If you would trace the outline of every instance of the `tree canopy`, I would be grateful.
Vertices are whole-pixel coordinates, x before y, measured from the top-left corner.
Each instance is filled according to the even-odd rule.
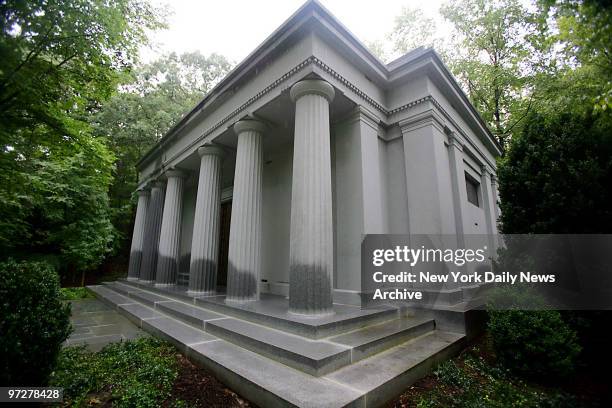
[[[114,157],[103,138],[93,137],[88,118],[115,90],[122,73],[136,62],[137,48],[146,41],[146,30],[162,27],[162,13],[142,0],[79,0],[42,2],[9,0],[0,3],[0,55],[0,185],[0,252],[7,254],[13,252],[51,254],[58,257],[70,268],[88,269],[98,264],[110,250],[114,235],[107,192],[112,176]]]

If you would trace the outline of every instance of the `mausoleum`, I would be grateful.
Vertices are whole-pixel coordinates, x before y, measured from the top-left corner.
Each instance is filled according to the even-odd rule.
[[[434,49],[419,48],[386,65],[378,59],[317,1],[308,1],[223,79],[138,162],[138,201],[127,280],[93,288],[100,297],[119,308],[144,328],[171,339],[190,356],[213,369],[226,384],[263,406],[276,405],[321,406],[376,406],[387,400],[441,359],[453,353],[466,335],[465,317],[455,309],[424,313],[393,309],[363,310],[359,307],[362,295],[360,250],[363,234],[494,234],[498,214],[495,169],[500,147]]]

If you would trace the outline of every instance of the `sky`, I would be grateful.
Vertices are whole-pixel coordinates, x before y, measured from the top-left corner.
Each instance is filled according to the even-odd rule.
[[[168,18],[169,29],[154,33],[151,37],[154,48],[143,48],[140,53],[144,62],[149,62],[161,54],[173,51],[179,53],[198,50],[205,55],[215,52],[223,55],[235,63],[240,62],[301,6],[306,0],[149,0],[156,5],[165,4],[172,14]],[[383,39],[393,26],[395,16],[400,14],[403,6],[422,9],[426,16],[439,20],[438,10],[445,0],[416,1],[412,0],[378,0],[374,1],[346,0],[320,0],[321,3],[364,43]]]

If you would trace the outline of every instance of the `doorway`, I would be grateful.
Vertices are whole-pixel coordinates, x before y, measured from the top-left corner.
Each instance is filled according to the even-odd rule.
[[[220,225],[219,248],[217,279],[217,286],[226,287],[227,281],[228,257],[229,243],[230,227],[232,200],[221,203]]]

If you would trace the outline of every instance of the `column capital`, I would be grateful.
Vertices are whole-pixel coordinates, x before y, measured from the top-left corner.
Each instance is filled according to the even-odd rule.
[[[186,177],[186,176],[185,172],[172,168],[165,171],[164,174],[167,178],[178,177],[178,178],[182,178]]]
[[[164,188],[166,184],[166,181],[164,180],[155,180],[150,182],[150,188]]]
[[[254,131],[263,134],[266,129],[266,125],[262,122],[256,120],[252,120],[246,119],[248,120],[241,120],[235,123],[233,127],[235,134],[239,135],[244,132],[249,131]]]
[[[208,143],[204,145],[203,145],[197,149],[197,152],[200,157],[202,157],[206,155],[214,155],[218,156],[222,158],[225,157],[226,153],[224,149],[220,146]]]
[[[450,131],[447,135],[448,135],[448,138],[450,146],[458,148],[459,150],[463,150],[463,146],[464,144],[463,140],[459,137],[458,133],[454,131]]]
[[[147,183],[147,185],[143,186],[136,190],[136,194],[139,196],[149,196],[150,194],[150,187]]]
[[[481,164],[481,169],[482,173],[489,176],[493,176],[493,171],[491,167],[485,164],[483,164],[482,166]]]
[[[290,92],[290,96],[293,102],[296,102],[300,97],[305,95],[312,94],[319,95],[325,97],[330,103],[334,99],[335,93],[333,86],[327,82],[323,80],[313,79],[315,80],[303,80],[296,83],[291,87]]]

